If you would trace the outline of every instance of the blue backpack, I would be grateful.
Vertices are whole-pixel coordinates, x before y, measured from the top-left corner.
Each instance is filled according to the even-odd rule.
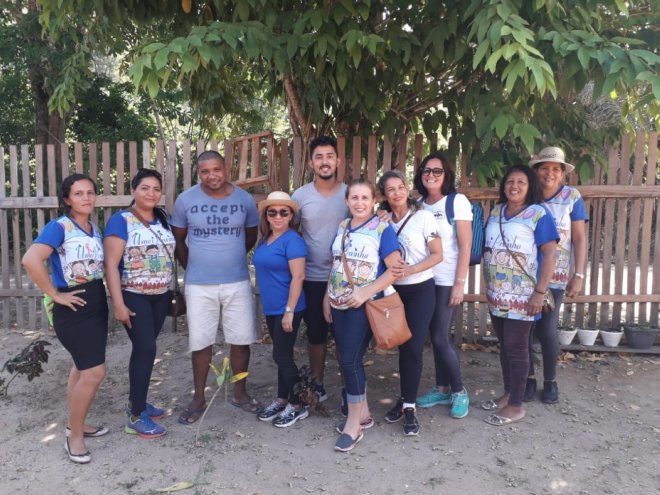
[[[470,254],[470,265],[480,264],[482,257],[485,243],[484,228],[484,219],[483,221],[484,211],[480,203],[470,202],[473,215],[472,230],[472,244]],[[454,204],[456,192],[453,192],[448,195],[446,203],[446,214],[448,222],[455,230],[454,211]]]

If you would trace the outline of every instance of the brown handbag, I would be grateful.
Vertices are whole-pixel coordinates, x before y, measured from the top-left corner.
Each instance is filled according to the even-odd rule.
[[[166,246],[160,237],[141,216],[133,207],[128,210],[143,224],[143,226],[152,232],[162,245],[172,264],[173,270],[174,289],[170,291],[171,300],[168,312],[168,316],[176,317],[185,315],[187,310],[185,297],[179,288],[178,281],[177,265],[176,262],[170,254]]]
[[[393,293],[378,299],[372,300],[368,300],[365,304],[365,310],[377,347],[381,349],[390,349],[403,344],[413,336],[407,323],[404,306],[398,293],[392,287]],[[344,247],[344,243],[348,229],[348,224],[342,237],[341,246],[341,256],[344,269],[350,286],[354,289],[355,285],[345,256]]]
[[[517,258],[511,251],[508,246],[505,239],[502,226],[502,218],[503,212],[501,209],[499,220],[499,225],[502,242],[510,256],[516,263],[525,275],[532,281],[534,286],[536,285],[536,279],[529,275]],[[542,308],[542,312],[551,312],[555,310],[555,301],[554,296],[550,289],[551,288],[547,288],[544,294],[544,302]]]

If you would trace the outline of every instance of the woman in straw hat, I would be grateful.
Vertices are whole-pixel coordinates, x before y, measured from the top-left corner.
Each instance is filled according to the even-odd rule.
[[[261,295],[263,310],[273,345],[273,358],[278,368],[278,389],[277,396],[270,405],[258,414],[258,419],[271,422],[275,427],[288,427],[305,418],[309,415],[308,409],[294,391],[294,386],[298,380],[298,369],[295,363],[293,350],[305,305],[304,295],[302,291],[305,269],[306,245],[293,226],[295,215],[298,211],[298,205],[286,192],[276,191],[270,193],[267,198],[259,203],[260,220],[259,227],[261,238],[254,253],[253,260]]]
[[[549,286],[554,296],[556,305],[552,312],[543,312],[540,320],[536,322],[535,333],[541,344],[543,363],[544,386],[541,395],[541,401],[550,404],[558,403],[558,389],[556,381],[557,359],[559,352],[559,345],[557,328],[561,303],[565,295],[572,297],[582,292],[587,248],[586,224],[588,216],[583,199],[577,189],[564,184],[566,175],[572,172],[575,168],[572,164],[566,162],[563,150],[556,147],[546,147],[528,163],[535,170],[544,200],[542,204],[551,212],[556,222],[560,237],[557,247],[555,268]],[[536,384],[534,362],[531,358],[532,334],[530,334],[530,365],[524,399],[527,403],[536,399]]]

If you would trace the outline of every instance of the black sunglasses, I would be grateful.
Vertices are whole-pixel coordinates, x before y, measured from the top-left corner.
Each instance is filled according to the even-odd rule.
[[[428,168],[424,168],[422,172],[423,177],[424,176],[428,176],[432,174],[434,175],[432,176],[438,177],[442,176],[444,173],[444,169],[440,168],[432,168],[434,169]]]
[[[268,211],[267,209],[267,216],[271,218],[274,218],[279,214],[280,217],[284,218],[288,217],[290,213],[290,209],[283,209],[277,210],[273,209],[269,209]]]

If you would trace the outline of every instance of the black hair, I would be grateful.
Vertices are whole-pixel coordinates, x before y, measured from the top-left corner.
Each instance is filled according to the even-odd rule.
[[[358,178],[354,179],[348,183],[345,194],[345,198],[348,199],[351,188],[358,185],[363,185],[368,186],[371,191],[373,199],[376,197],[376,188],[372,182],[366,179],[362,175]]]
[[[441,152],[436,151],[426,156],[422,161],[416,172],[413,182],[415,187],[424,200],[428,195],[428,191],[423,184],[422,175],[425,168],[428,162],[433,159],[437,159],[442,163],[442,167],[444,171],[444,179],[441,188],[441,193],[446,196],[456,191],[455,182],[455,168]]]
[[[386,171],[379,179],[377,183],[378,190],[382,196],[385,196],[385,189],[387,181],[394,178],[399,179],[407,186],[406,176],[400,171],[395,169],[395,170]],[[419,203],[412,198],[409,191],[408,193],[407,204],[409,208],[416,210],[420,207]],[[383,200],[379,205],[379,209],[383,209],[391,213],[392,209],[387,200]]]
[[[221,155],[218,151],[212,150],[205,150],[198,155],[196,161],[198,165],[201,162],[213,159],[218,159],[224,162],[225,160],[222,154]]]
[[[543,200],[543,196],[538,184],[536,174],[533,169],[527,166],[517,164],[509,167],[506,171],[500,182],[499,189],[499,198],[498,203],[503,204],[507,202],[506,196],[504,193],[505,184],[508,178],[512,173],[517,172],[523,173],[527,178],[529,186],[525,201],[525,205],[536,204],[540,204]]]
[[[332,146],[336,154],[338,155],[337,141],[334,137],[322,135],[315,138],[309,143],[309,154],[310,160],[313,155],[315,149],[320,146]]]
[[[136,190],[144,178],[153,177],[158,181],[161,188],[163,187],[162,176],[158,171],[152,169],[140,168],[131,180],[131,186],[132,190]],[[156,206],[153,211],[156,218],[158,219],[165,229],[170,230],[167,212],[163,208]],[[129,206],[134,208],[135,202],[133,198]]]
[[[68,176],[63,180],[58,193],[58,203],[60,211],[65,215],[69,215],[71,208],[65,201],[69,196],[72,185],[77,182],[83,180],[87,180],[93,184],[94,192],[98,194],[97,184],[85,174],[75,173]]]

